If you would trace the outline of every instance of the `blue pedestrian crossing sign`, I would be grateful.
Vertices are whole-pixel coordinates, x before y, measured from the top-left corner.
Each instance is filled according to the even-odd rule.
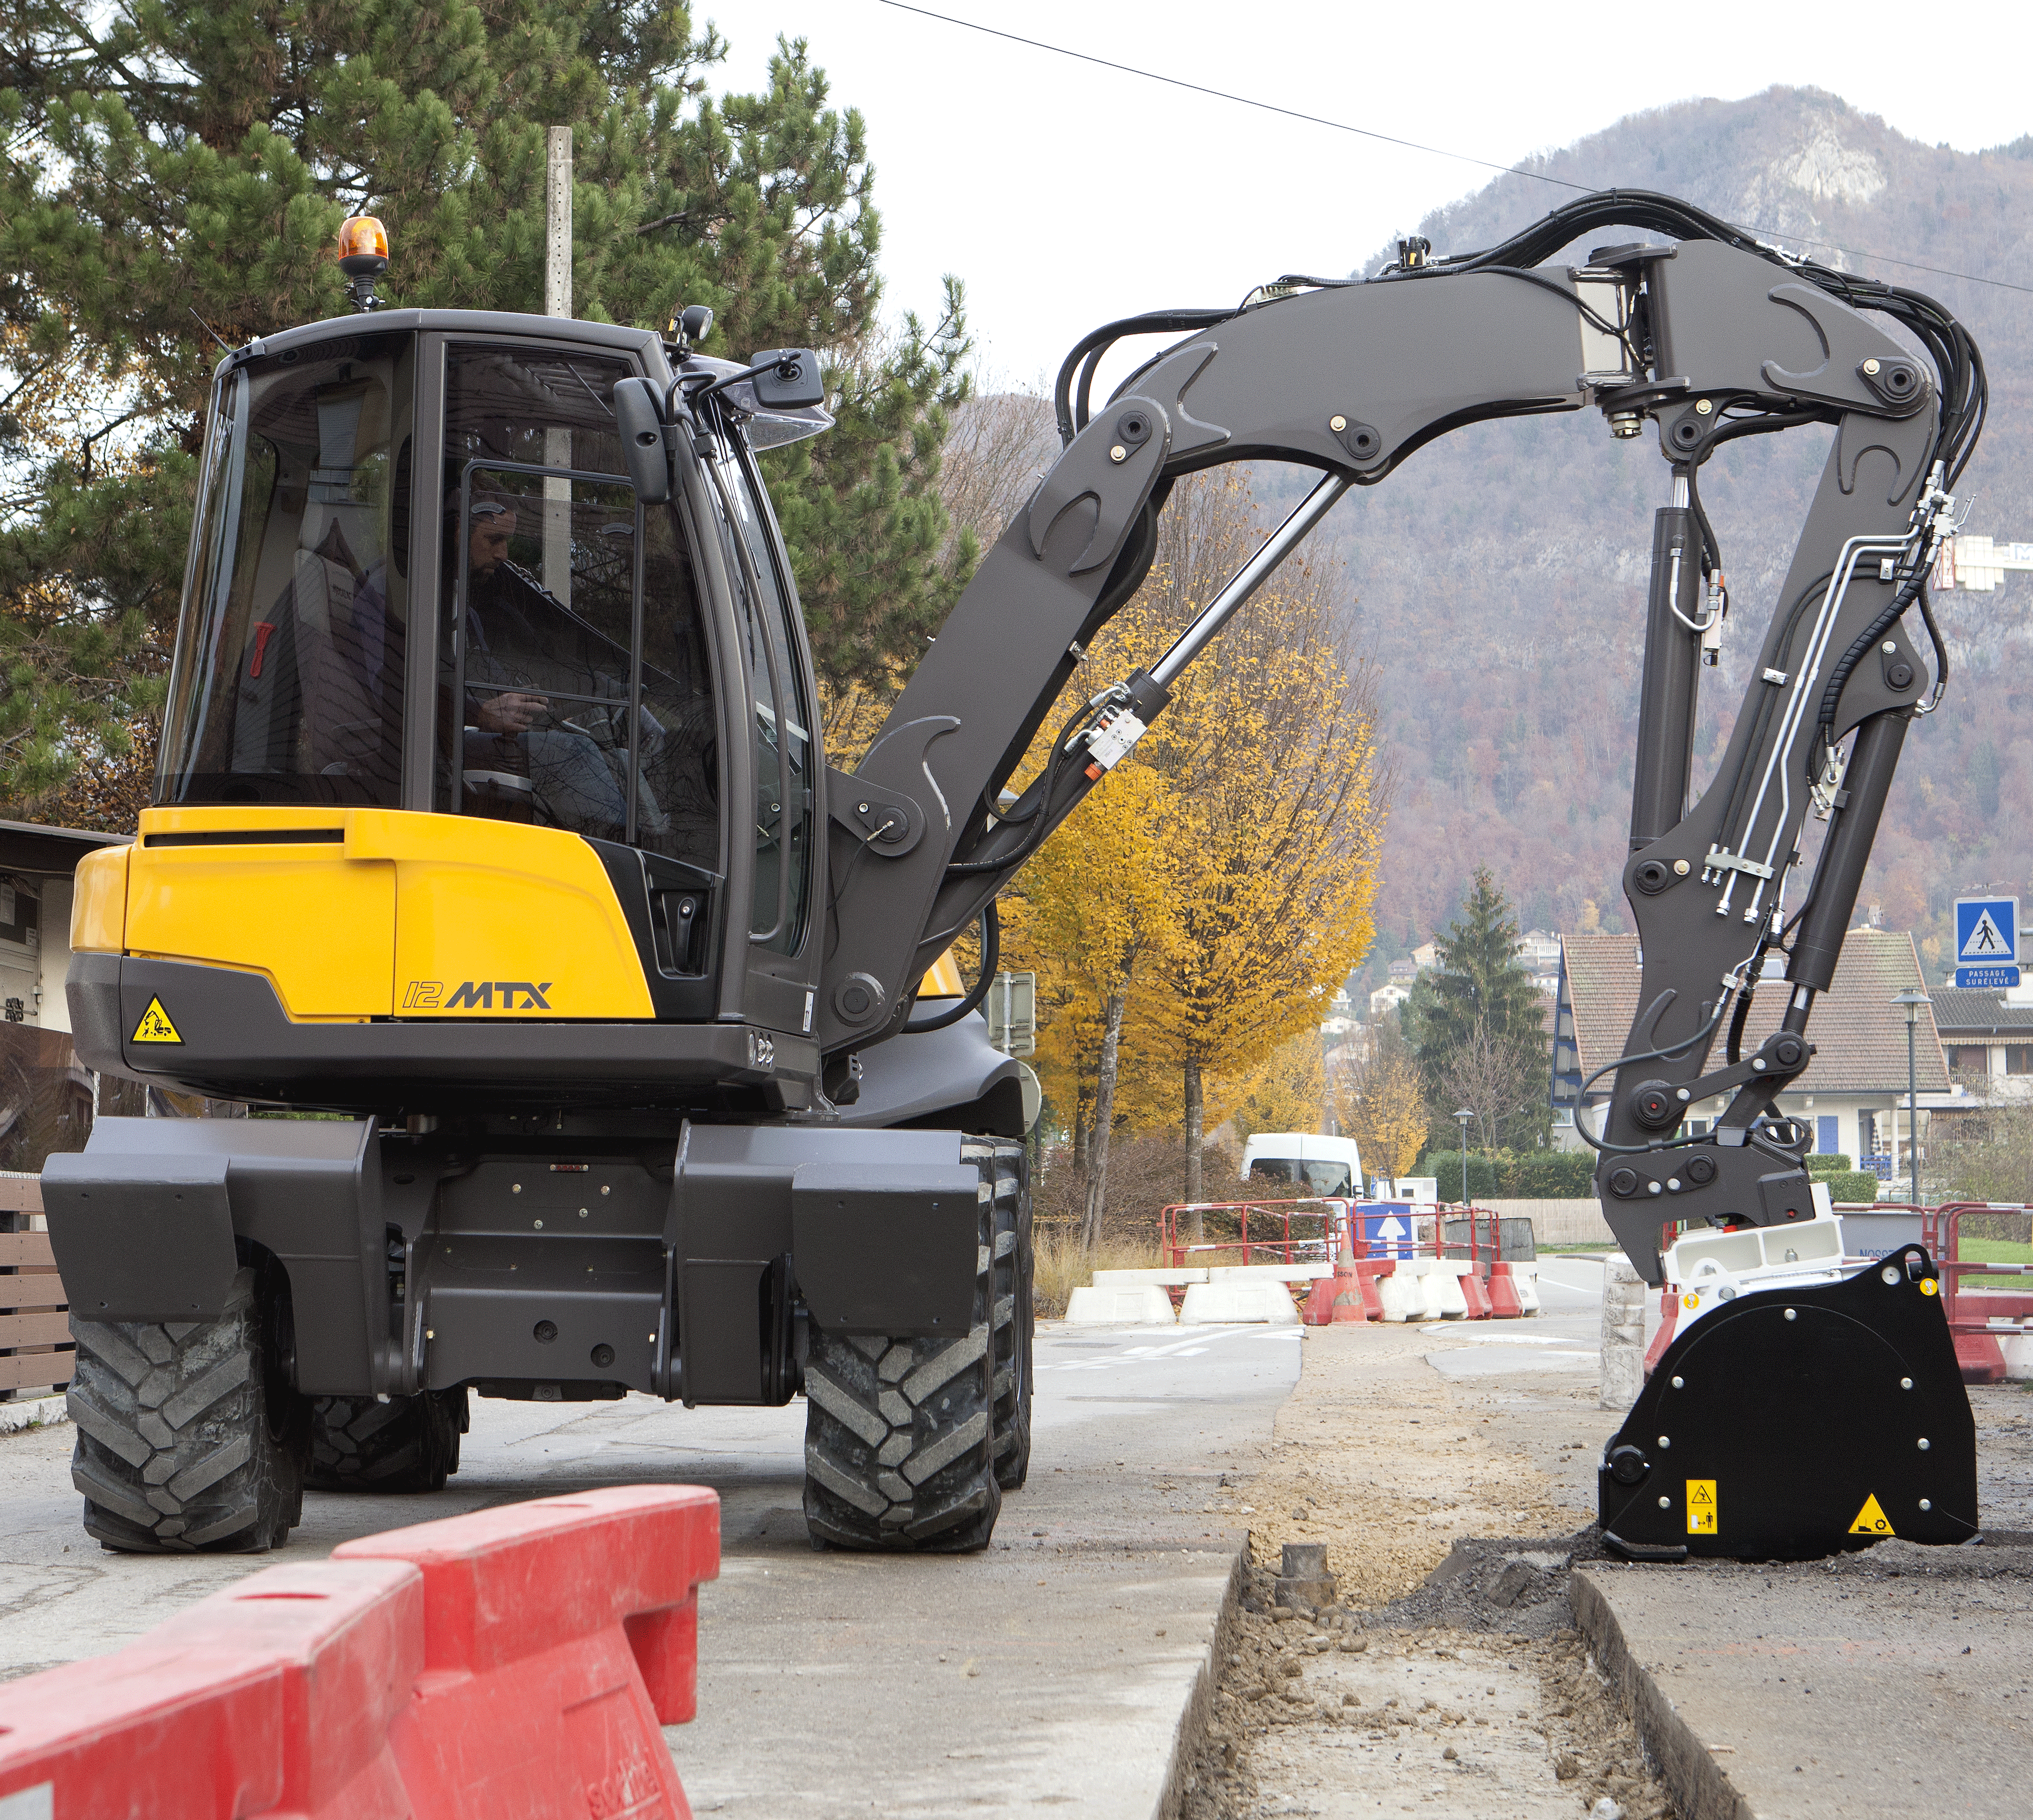
[[[2017,947],[2017,900],[2016,897],[1958,899],[1955,904],[1956,946],[1956,985],[1960,988],[1994,988],[2018,986],[2020,983]]]

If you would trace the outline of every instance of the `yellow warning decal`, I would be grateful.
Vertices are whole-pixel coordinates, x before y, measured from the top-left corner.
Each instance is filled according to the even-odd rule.
[[[1923,1277],[1920,1282],[1919,1287],[1923,1295],[1930,1296],[1937,1294],[1938,1286],[1936,1280],[1930,1277]]]
[[[1893,1536],[1895,1533],[1874,1495],[1867,1497],[1855,1519],[1850,1527],[1849,1533],[1880,1536]]]
[[[1687,1481],[1687,1533],[1692,1534],[1715,1535],[1718,1534],[1718,1509],[1716,1481],[1710,1479],[1690,1479]]]
[[[138,1043],[161,1043],[179,1044],[183,1041],[157,996],[152,997],[130,1041]]]

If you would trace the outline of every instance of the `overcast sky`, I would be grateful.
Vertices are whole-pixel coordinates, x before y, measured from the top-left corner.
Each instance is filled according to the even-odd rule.
[[[1492,174],[1459,159],[1409,150],[1184,92],[865,0],[694,0],[732,43],[715,88],[759,87],[777,34],[807,38],[841,105],[860,107],[868,121],[890,311],[935,307],[943,272],[965,280],[972,323],[989,373],[1022,383],[1051,372],[1079,335],[1108,319],[1159,307],[1232,305],[1256,283],[1286,271],[1342,273],[1432,208],[1477,188]],[[1499,163],[1567,144],[1633,111],[1701,95],[1739,99],[1777,83],[1821,86],[1916,139],[1976,151],[2033,131],[2025,9],[1983,0],[1938,13],[1904,4],[1795,5],[1789,0],[1706,0],[1698,7],[1631,9],[1563,0],[1380,6],[1293,0],[1028,0],[1021,8],[975,0],[930,0],[933,10],[1175,77]],[[1683,21],[1677,43],[1662,28]]]

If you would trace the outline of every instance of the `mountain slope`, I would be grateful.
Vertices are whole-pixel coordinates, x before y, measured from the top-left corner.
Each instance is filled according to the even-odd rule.
[[[1488,863],[1514,897],[1526,927],[1584,928],[1591,902],[1609,929],[1624,921],[1620,888],[1652,513],[1669,485],[1655,438],[1615,443],[1596,413],[1457,432],[1421,452],[1384,484],[1350,498],[1331,521],[1361,604],[1361,637],[1383,670],[1390,746],[1399,780],[1387,846],[1374,972],[1448,920],[1476,863]],[[1977,155],[1923,146],[1821,92],[1776,88],[1744,102],[1694,101],[1631,117],[1532,166],[1586,188],[1642,188],[1674,192],[1814,257],[1934,294],[1963,319],[1983,349],[1992,383],[1990,424],[1961,488],[1974,530],[2033,539],[2033,296],[1889,263],[1889,258],[2033,286],[2033,136]],[[1941,603],[1956,670],[1946,706],[1911,739],[1862,899],[1938,945],[1949,901],[1960,890],[2033,880],[2033,672],[2026,640],[2033,591],[2022,578],[1995,595],[1953,595]],[[1721,668],[1705,672],[1697,785],[1720,753],[1825,455],[1830,432],[1814,428],[1731,444],[1703,469],[1703,494],[1721,541],[1734,601]],[[1508,174],[1419,225],[1440,252],[1471,250],[1504,239],[1573,193]],[[1566,256],[1627,237],[1604,229]]]

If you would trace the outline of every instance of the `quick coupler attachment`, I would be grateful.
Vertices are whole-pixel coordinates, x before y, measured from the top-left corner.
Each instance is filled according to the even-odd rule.
[[[1606,1547],[1630,1560],[1665,1560],[1709,1557],[1751,1560],[1818,1558],[1894,1535],[1920,1543],[1960,1544],[1978,1534],[1975,1428],[1931,1259],[1921,1246],[1908,1246],[1843,1278],[1745,1293],[1704,1314],[1668,1347],[1599,1467],[1599,1513]]]

